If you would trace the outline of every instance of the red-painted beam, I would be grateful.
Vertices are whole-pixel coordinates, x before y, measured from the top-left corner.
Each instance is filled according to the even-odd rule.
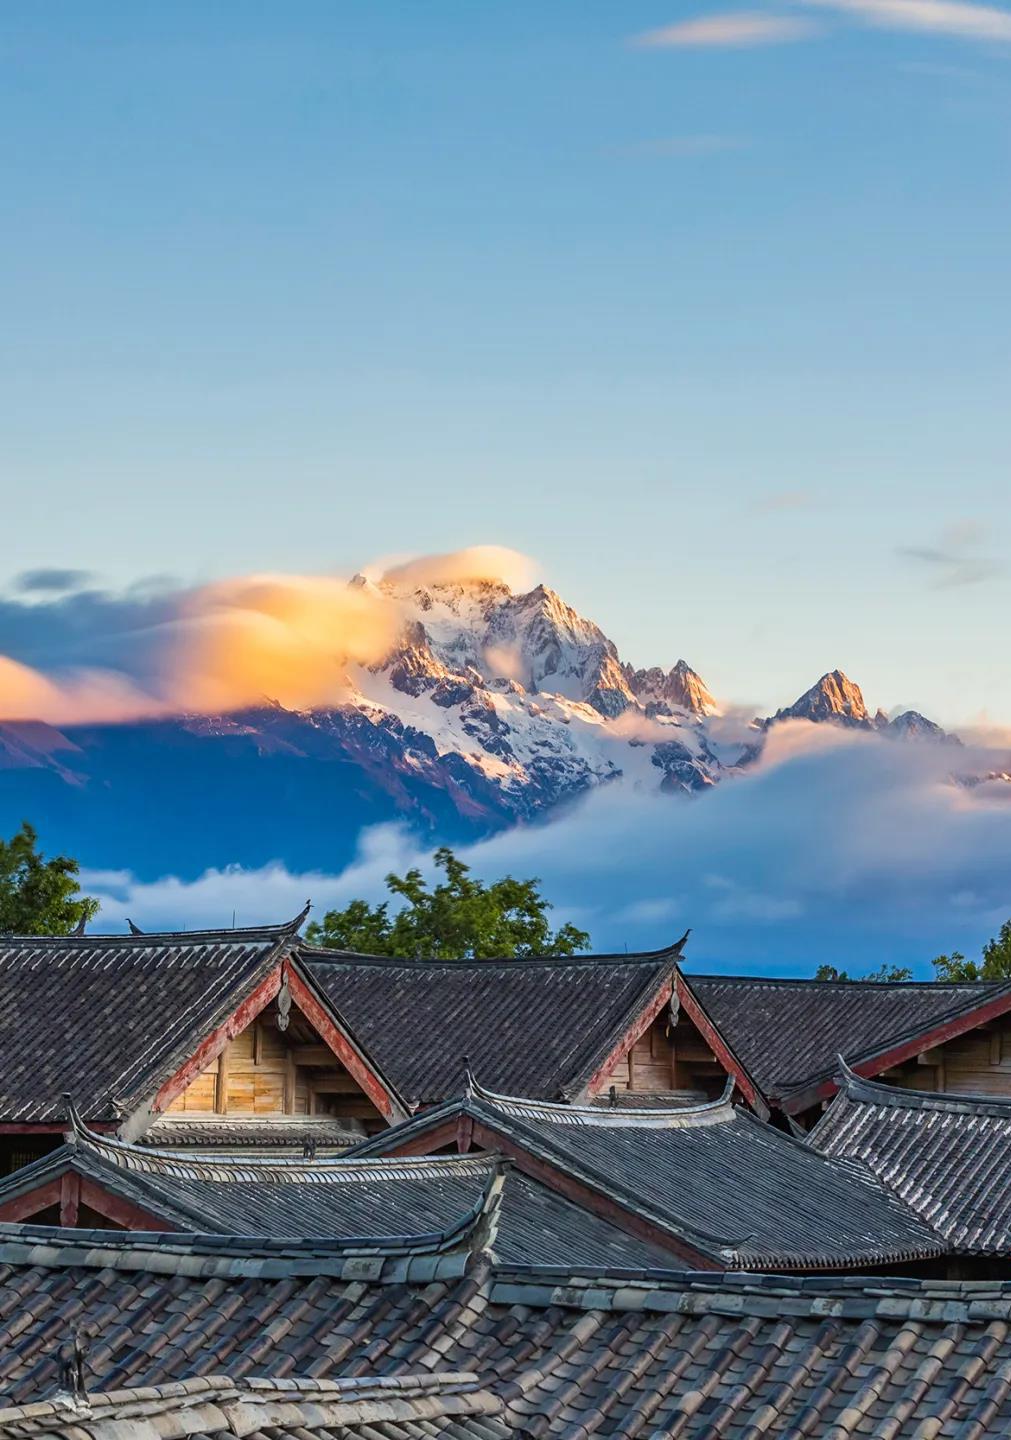
[[[286,961],[285,966],[292,1001],[313,1027],[384,1117],[391,1123],[403,1116],[402,1109],[380,1079],[361,1057],[310,990],[294,965]]]
[[[215,1060],[231,1039],[246,1029],[276,996],[281,986],[282,967],[279,963],[241,1003],[231,1015],[199,1044],[195,1051],[161,1087],[154,1098],[152,1108],[155,1114],[162,1112]]]
[[[673,993],[673,980],[667,978],[615,1044],[602,1063],[592,1075],[583,1092],[587,1098],[597,1094],[621,1059],[625,1058],[670,1000]]]
[[[886,1050],[877,1055],[855,1063],[849,1062],[854,1072],[866,1078],[872,1078],[895,1065],[899,1065],[925,1051],[947,1042],[1011,1011],[1011,994],[1005,994],[988,1001],[976,1008]],[[814,1104],[835,1094],[838,1088],[835,1077],[820,1082],[782,1100],[782,1109],[789,1114],[797,1114]],[[840,1037],[840,1049],[845,1038]]]
[[[180,1227],[139,1207],[107,1190],[93,1181],[81,1176],[79,1202],[126,1230],[137,1231],[176,1232]]]
[[[698,1001],[684,977],[679,974],[677,983],[679,1000],[681,1006],[728,1075],[733,1077],[738,1088],[761,1119],[769,1119],[769,1106],[740,1062]]]
[[[57,1178],[0,1204],[0,1222],[15,1223],[28,1219],[55,1205],[59,1205],[61,1198],[61,1178]]]

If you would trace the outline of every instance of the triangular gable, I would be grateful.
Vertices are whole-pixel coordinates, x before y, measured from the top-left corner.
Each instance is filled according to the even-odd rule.
[[[680,982],[684,1007],[692,1007],[709,1026],[714,1047],[721,1046],[729,1071],[741,1075],[745,1061],[766,1099],[788,1116],[800,1116],[837,1092],[837,1053],[841,1052],[857,1074],[870,1079],[905,1066],[927,1052],[1011,1014],[1011,984],[935,984],[931,982],[831,982],[754,977],[682,976]]]
[[[408,1107],[354,1038],[337,1013],[290,954],[284,956],[216,1027],[202,1037],[193,1051],[161,1085],[155,1094],[123,1119],[118,1132],[124,1140],[138,1140],[158,1116],[175,1109],[228,1113],[230,1097],[233,1113],[297,1113],[306,1094],[305,1113],[317,1113],[312,1100],[315,1095],[345,1091],[360,1095],[366,1107],[352,1117],[367,1121],[371,1113],[389,1125],[407,1117]],[[242,1053],[243,1041],[269,1032],[289,1056],[287,1076],[270,1066],[243,1063],[241,1073],[228,1069],[229,1055]],[[290,1044],[282,1037],[307,1027],[312,1033],[304,1046]],[[266,1087],[257,1092],[257,1083],[275,1083],[280,1095],[272,1096]],[[335,1106],[333,1114],[352,1114],[350,1106]],[[272,1022],[268,1028],[261,1020],[269,1011]],[[299,1049],[318,1053],[298,1056]],[[249,1092],[241,1095],[243,1080]],[[342,1075],[350,1084],[340,1084]]]

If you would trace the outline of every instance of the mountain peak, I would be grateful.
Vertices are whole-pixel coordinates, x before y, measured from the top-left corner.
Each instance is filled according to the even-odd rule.
[[[871,725],[871,718],[859,686],[848,678],[842,670],[836,669],[825,674],[790,706],[776,712],[773,720],[777,721],[794,718],[811,720],[815,722],[830,721],[845,725],[867,727]]]
[[[647,705],[680,709],[699,717],[716,713],[718,709],[715,699],[698,673],[693,670],[684,659],[680,659],[667,674],[659,666],[643,670],[634,670],[629,666],[625,666],[625,675],[631,690],[638,700]]]

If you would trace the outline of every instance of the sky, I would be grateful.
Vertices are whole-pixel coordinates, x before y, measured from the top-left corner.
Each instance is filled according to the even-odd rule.
[[[226,4],[7,0],[0,14],[0,285],[0,477],[7,542],[0,581],[39,567],[85,568],[113,588],[161,574],[187,586],[254,571],[349,574],[369,559],[496,542],[535,556],[545,579],[606,629],[634,664],[671,663],[684,654],[717,693],[767,711],[838,665],[861,682],[871,706],[913,706],[947,724],[1011,718],[1011,670],[1004,661],[1009,518],[1011,7],[944,0],[821,0],[733,5],[587,0],[476,5],[459,0]]]

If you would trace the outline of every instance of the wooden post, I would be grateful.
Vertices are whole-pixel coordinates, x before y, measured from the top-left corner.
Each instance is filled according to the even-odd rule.
[[[59,1222],[61,1227],[70,1228],[76,1227],[78,1223],[81,1184],[79,1175],[69,1171],[61,1177],[60,1196],[60,1217]]]
[[[214,1108],[217,1114],[226,1114],[228,1110],[228,1062],[231,1043],[230,1041],[221,1052],[218,1058],[215,1085]]]
[[[290,1115],[295,1112],[296,1070],[294,1055],[290,1047],[286,1050],[286,1065],[284,1079],[284,1085],[283,1106],[285,1114]]]

